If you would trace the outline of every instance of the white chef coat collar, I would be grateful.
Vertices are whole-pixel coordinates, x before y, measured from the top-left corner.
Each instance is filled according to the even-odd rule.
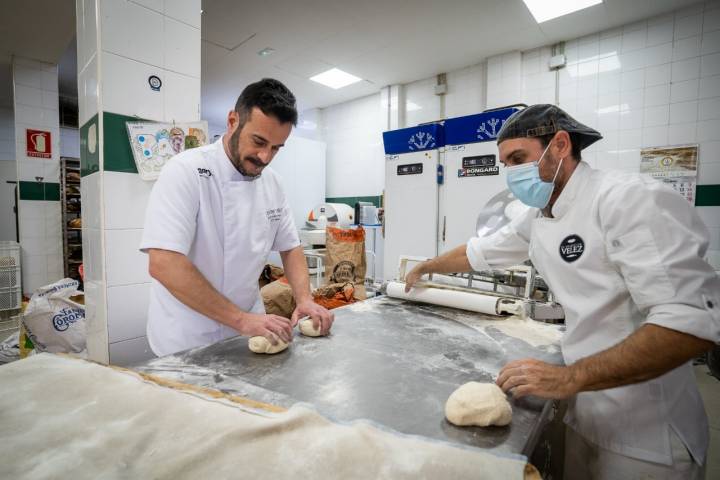
[[[582,191],[582,188],[591,173],[591,167],[581,160],[576,167],[561,193],[553,206],[551,211],[554,218],[559,218],[566,214],[575,202],[575,198],[578,193]]]
[[[223,141],[224,135],[215,142],[217,149],[217,155],[220,171],[220,178],[225,181],[254,181],[260,178],[262,176],[251,177],[242,175],[233,164],[225,151]]]

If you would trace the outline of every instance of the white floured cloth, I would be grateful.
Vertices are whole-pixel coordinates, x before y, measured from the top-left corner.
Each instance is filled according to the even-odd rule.
[[[185,151],[174,157],[164,168],[152,191],[147,210],[141,248],[142,252],[153,248],[173,251],[186,255],[214,288],[245,312],[264,313],[263,301],[259,294],[258,279],[270,251],[288,251],[300,245],[300,240],[277,174],[268,166],[259,177],[243,177],[232,164],[224,149],[221,139],[214,144]],[[162,356],[198,346],[214,343],[237,334],[234,330],[187,307],[158,282],[153,279],[148,316],[147,337],[154,354]]]
[[[480,270],[518,264],[530,258],[565,311],[566,331],[561,343],[564,360],[569,364],[617,345],[647,322],[716,342],[720,341],[720,279],[704,259],[709,240],[708,231],[689,202],[661,182],[636,175],[594,170],[581,161],[552,208],[553,218],[544,218],[536,208],[513,220],[509,225],[487,237],[474,238],[467,243],[467,256],[474,269]],[[581,393],[570,399],[566,423],[588,440],[605,449],[633,458],[672,465],[671,430],[676,432],[700,465],[705,461],[709,438],[708,422],[690,362],[652,380],[617,388]]]
[[[0,403],[0,463],[0,478],[17,479],[71,478],[75,480],[105,478],[151,479],[296,479],[300,478],[325,479],[523,479],[524,457],[499,456],[473,448],[466,448],[385,431],[365,422],[335,424],[309,408],[298,405],[283,413],[269,413],[254,410],[229,402],[159,386],[131,373],[118,371],[81,360],[42,354],[0,367],[0,383],[3,387]],[[438,411],[439,422],[444,412]]]

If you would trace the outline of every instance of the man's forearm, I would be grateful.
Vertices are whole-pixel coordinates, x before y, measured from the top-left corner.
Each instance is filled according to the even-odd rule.
[[[421,266],[423,273],[451,273],[470,272],[472,268],[467,257],[465,245],[461,245],[439,256],[422,263]]]
[[[601,390],[651,380],[681,365],[711,348],[713,343],[692,335],[650,324],[646,324],[620,343],[606,350],[580,360],[569,367],[573,380],[578,383],[579,391]]]
[[[210,283],[187,257],[179,253],[161,250],[152,250],[150,254],[150,273],[157,280],[174,296],[186,306],[210,318],[235,329],[239,329],[239,321],[244,312],[213,287]]]
[[[280,253],[286,278],[292,289],[295,300],[297,304],[312,299],[309,278],[309,273],[306,260],[301,245],[291,250]]]

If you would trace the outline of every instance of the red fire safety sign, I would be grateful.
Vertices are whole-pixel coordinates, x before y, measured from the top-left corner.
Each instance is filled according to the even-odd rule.
[[[28,157],[51,158],[52,154],[51,149],[51,132],[47,131],[42,131],[30,129],[26,129],[26,141],[27,147],[26,149]]]

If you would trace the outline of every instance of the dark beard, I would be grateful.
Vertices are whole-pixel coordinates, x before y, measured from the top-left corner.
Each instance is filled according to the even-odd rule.
[[[237,128],[230,138],[228,143],[230,155],[230,159],[233,165],[243,176],[250,177],[259,177],[262,172],[255,174],[251,174],[244,169],[242,165],[242,159],[238,153],[238,148],[241,128]],[[256,157],[245,157],[244,160],[248,161],[260,168],[264,168],[266,166]]]

